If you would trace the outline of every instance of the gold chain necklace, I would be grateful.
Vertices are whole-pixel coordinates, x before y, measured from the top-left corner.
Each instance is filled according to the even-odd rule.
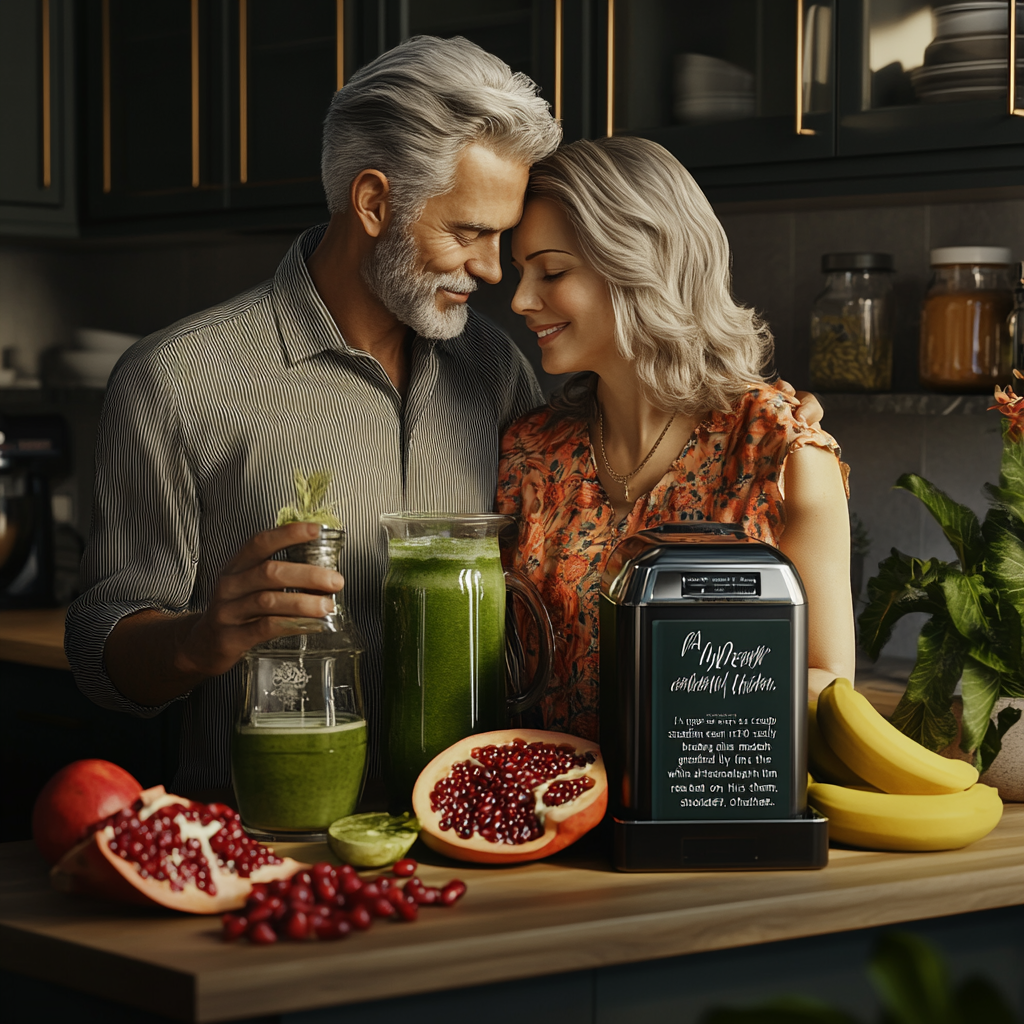
[[[606,469],[610,476],[624,488],[625,500],[629,501],[630,497],[628,481],[645,467],[652,457],[674,421],[676,413],[673,413],[663,430],[646,456],[638,466],[628,474],[621,476],[612,469],[606,456],[603,433],[603,411],[598,405],[599,421],[599,437],[601,453]]]

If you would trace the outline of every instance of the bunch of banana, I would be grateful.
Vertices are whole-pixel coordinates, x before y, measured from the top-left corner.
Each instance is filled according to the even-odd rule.
[[[933,753],[894,728],[846,679],[838,678],[824,689],[809,714],[808,739],[810,765],[815,781],[808,786],[808,803],[829,818],[829,836],[839,841],[866,848],[886,850],[939,850],[963,847],[989,833],[1002,817],[1002,803],[995,789],[978,783],[978,771],[970,764]]]

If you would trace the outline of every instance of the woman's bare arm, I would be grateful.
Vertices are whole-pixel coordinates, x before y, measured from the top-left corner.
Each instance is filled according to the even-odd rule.
[[[827,450],[808,445],[791,454],[784,464],[784,494],[786,525],[779,547],[794,564],[802,579],[808,600],[808,655],[810,696],[814,697],[837,675],[853,680],[855,663],[855,638],[849,564],[850,544],[848,505],[838,460]]]

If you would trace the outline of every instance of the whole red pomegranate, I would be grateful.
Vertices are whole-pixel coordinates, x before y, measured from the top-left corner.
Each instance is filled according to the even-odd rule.
[[[51,872],[51,882],[58,890],[93,895],[144,905],[157,904],[181,911],[205,914],[221,913],[243,907],[255,884],[290,878],[295,872],[310,866],[290,859],[277,857],[273,850],[245,835],[237,812],[222,804],[202,804],[167,792],[160,786],[142,792],[138,801],[90,827],[93,833],[64,855]]]
[[[35,801],[32,817],[32,835],[37,848],[48,863],[54,864],[85,836],[90,826],[131,804],[139,797],[142,787],[130,773],[113,763],[98,758],[75,761],[58,771],[43,788]]]
[[[607,779],[598,744],[566,734],[534,730],[512,729],[472,735],[448,748],[428,764],[416,781],[412,805],[421,825],[420,836],[431,848],[455,859],[488,863],[511,863],[543,858],[571,844],[601,821],[607,807]]]

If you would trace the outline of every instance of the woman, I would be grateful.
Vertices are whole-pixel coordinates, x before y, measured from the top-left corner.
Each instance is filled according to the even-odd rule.
[[[665,149],[647,140],[623,137],[573,143],[533,168],[524,214],[512,237],[513,262],[521,277],[512,305],[536,334],[546,372],[576,374],[549,405],[515,422],[503,437],[496,510],[520,518],[520,537],[513,561],[535,582],[547,602],[556,631],[555,677],[540,706],[545,727],[598,739],[598,600],[601,575],[616,542],[633,533],[670,521],[707,520],[741,523],[748,534],[782,549],[799,571],[808,595],[810,688],[812,696],[838,674],[853,678],[854,635],[849,583],[849,527],[844,470],[833,438],[794,419],[791,400],[760,375],[772,351],[771,335],[752,310],[738,305],[730,295],[729,250],[725,233],[693,179]]]

